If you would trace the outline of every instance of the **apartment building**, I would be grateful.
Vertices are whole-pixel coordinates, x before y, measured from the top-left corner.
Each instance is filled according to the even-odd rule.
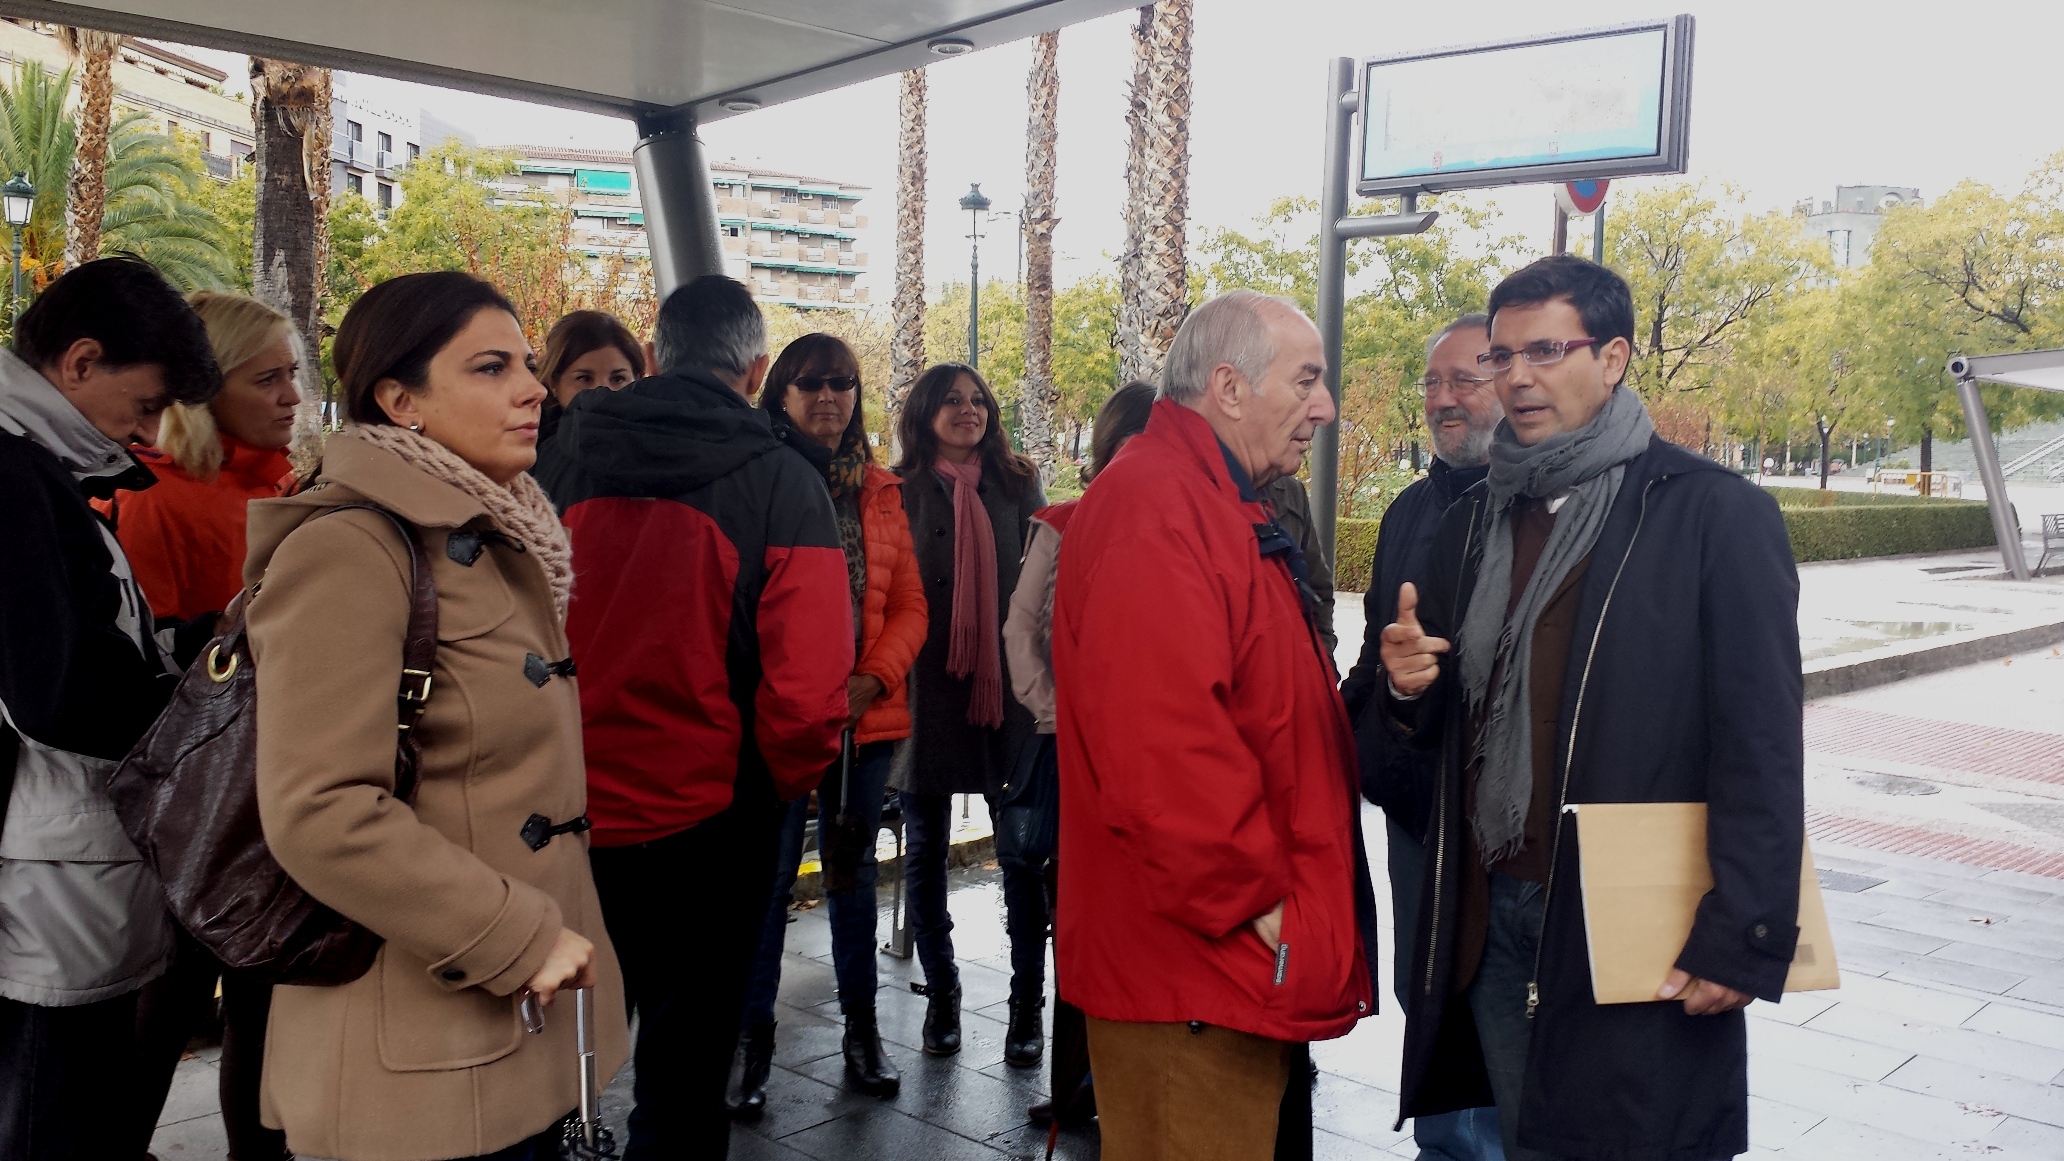
[[[368,198],[381,213],[390,210],[401,201],[399,169],[422,155],[423,151],[455,138],[470,146],[476,143],[472,134],[422,109],[407,111],[389,108],[353,84],[352,74],[335,72],[332,80],[331,186],[333,194],[352,192]]]
[[[1810,199],[1797,204],[1794,212],[1802,218],[1802,229],[1808,241],[1827,244],[1832,263],[1839,269],[1860,268],[1868,263],[1871,242],[1882,223],[1886,211],[1901,206],[1922,204],[1918,188],[1871,185],[1867,186],[1837,186],[1834,199],[1821,201],[1817,209]]]
[[[159,44],[131,38],[121,44],[112,68],[117,108],[142,110],[158,120],[167,133],[189,133],[198,138],[210,174],[223,181],[234,177],[254,151],[255,143],[245,77],[232,80],[226,72]],[[21,61],[40,61],[53,72],[78,67],[56,35],[57,25],[28,20],[0,19],[0,61],[10,69]]]
[[[856,309],[869,301],[869,289],[861,284],[869,256],[857,247],[868,220],[857,209],[866,187],[816,177],[766,170],[728,162],[711,165],[727,272],[750,287],[761,301],[808,309]],[[645,224],[630,154],[618,151],[518,146],[511,150],[519,157],[518,172],[502,184],[509,192],[544,190],[571,207],[575,217],[575,244],[597,261],[609,256],[649,257]]]

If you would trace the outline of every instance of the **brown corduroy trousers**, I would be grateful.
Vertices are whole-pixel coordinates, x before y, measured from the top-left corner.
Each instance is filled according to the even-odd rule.
[[[1091,1017],[1087,1020],[1090,1057],[1105,1161],[1270,1161],[1274,1154],[1279,1109],[1288,1077],[1291,1044],[1243,1032],[1203,1024],[1114,1022]]]

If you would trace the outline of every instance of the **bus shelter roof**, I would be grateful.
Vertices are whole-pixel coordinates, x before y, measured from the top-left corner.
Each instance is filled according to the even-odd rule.
[[[758,105],[769,105],[924,65],[946,52],[992,47],[1135,6],[1121,0],[703,0],[193,0],[101,0],[82,3],[0,0],[0,14],[228,50],[624,116],[680,110],[703,124]]]
[[[1962,357],[1957,362],[1964,364],[1960,370],[1953,362],[1952,372],[1958,376],[2064,394],[2064,348],[2024,352]]]

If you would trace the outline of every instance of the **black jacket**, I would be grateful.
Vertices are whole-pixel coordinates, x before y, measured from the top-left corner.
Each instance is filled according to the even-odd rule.
[[[999,730],[972,727],[966,718],[973,682],[947,673],[954,586],[954,500],[952,490],[936,472],[926,470],[904,480],[902,495],[928,608],[929,632],[908,676],[913,732],[890,782],[896,788],[920,794],[999,794],[1025,743],[1037,729],[1032,713],[1018,702],[1007,675],[1003,685],[1004,723]],[[1017,584],[1032,514],[1047,505],[1037,478],[1004,477],[1005,469],[987,465],[978,491],[996,541],[999,623],[998,657],[1002,657],[1000,626]]]
[[[1769,1001],[1779,999],[1795,944],[1803,820],[1802,692],[1795,569],[1777,506],[1767,494],[1712,462],[1658,438],[1633,462],[1590,560],[1558,718],[1556,772],[1562,802],[1707,802],[1714,889],[1702,901],[1679,968]],[[1748,1149],[1745,1014],[1688,1017],[1675,1002],[1601,1006],[1592,1002],[1574,826],[1559,809],[1537,975],[1540,1002],[1532,1030],[1518,1132],[1520,1143],[1553,1156],[1600,1161],[1708,1161]],[[1456,655],[1450,654],[1435,685],[1415,703],[1380,696],[1415,744],[1438,747],[1438,788],[1429,836],[1404,1056],[1402,1117],[1491,1103],[1466,1003],[1448,1003],[1460,859],[1466,858],[1459,777],[1465,757]],[[1452,638],[1473,589],[1487,518],[1487,489],[1479,484],[1445,513],[1428,563],[1419,616],[1428,634]]]
[[[10,563],[0,571],[0,700],[21,732],[59,749],[104,759],[121,759],[166,703],[178,679],[155,652],[139,642],[152,623],[125,560],[118,563],[109,529],[88,504],[89,498],[109,498],[115,489],[137,490],[155,484],[155,478],[125,452],[98,475],[62,461],[41,443],[0,428],[0,542],[9,546]]]
[[[1390,735],[1382,700],[1372,696],[1384,682],[1380,654],[1380,633],[1395,619],[1400,584],[1421,579],[1441,516],[1465,490],[1487,477],[1488,466],[1455,468],[1436,456],[1426,477],[1403,489],[1383,514],[1371,570],[1371,584],[1364,598],[1365,632],[1360,656],[1340,689],[1355,729],[1363,795],[1416,840],[1423,840],[1433,797],[1436,757],[1423,749],[1398,744]]]

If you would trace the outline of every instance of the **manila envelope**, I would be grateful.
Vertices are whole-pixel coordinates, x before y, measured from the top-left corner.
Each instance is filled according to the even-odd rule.
[[[1704,803],[1586,803],[1567,806],[1577,819],[1580,847],[1581,883],[1595,1003],[1652,1002],[1688,938],[1700,900],[1713,886],[1707,855],[1707,809]],[[1839,988],[1839,976],[1830,929],[1809,846],[1803,846],[1798,915],[1799,939],[1784,991],[1810,991]]]

